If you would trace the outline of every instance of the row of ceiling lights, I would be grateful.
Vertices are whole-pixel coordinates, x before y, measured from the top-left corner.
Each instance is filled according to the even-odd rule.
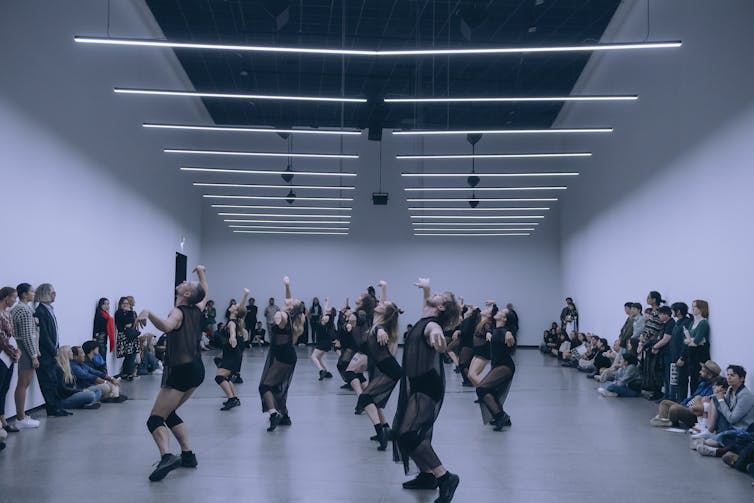
[[[407,51],[372,51],[215,44],[199,44],[164,41],[85,37],[74,37],[80,43],[239,51],[356,56],[401,56],[487,54],[511,54],[608,51],[632,49],[651,49],[680,47],[682,42],[655,42],[548,47],[411,50]],[[544,215],[433,215],[410,215],[416,236],[527,236],[538,222],[503,222],[512,219],[542,220]],[[285,220],[255,220],[225,219],[235,233],[347,235],[351,215],[246,213],[221,212],[220,216],[270,217],[274,216]],[[384,98],[387,103],[548,102],[636,101],[637,95],[613,96],[476,97]],[[368,101],[362,98],[289,96],[114,88],[115,93],[202,97],[207,98],[280,100],[361,103]],[[360,135],[361,131],[322,129],[289,129],[144,123],[144,128],[236,132],[341,135]],[[393,131],[393,135],[512,134],[610,133],[612,128],[556,128],[551,129],[487,130],[449,130],[443,131],[409,130]],[[590,152],[562,153],[397,155],[396,159],[419,160],[449,159],[590,157]],[[214,150],[164,149],[164,153],[271,157],[356,159],[359,155],[224,151]],[[407,202],[469,202],[472,208],[411,207],[411,211],[475,210],[479,201],[496,202],[534,202],[557,201],[557,198],[477,198],[473,195],[473,201],[459,198],[407,198]],[[499,173],[473,174],[478,177],[577,176],[578,172]],[[285,171],[259,170],[234,170],[185,167],[183,171],[212,172],[238,174],[285,174]],[[204,194],[207,199],[290,200],[293,190],[286,197]],[[565,190],[566,186],[539,186],[535,187],[497,187],[471,188],[482,191]],[[195,183],[195,187],[276,188],[291,186],[217,183]],[[472,190],[465,187],[406,187],[405,192]],[[463,173],[401,173],[405,177],[452,177],[469,176]],[[298,200],[324,202],[346,202],[354,199],[342,197],[294,197]],[[299,185],[295,188],[319,190],[354,190],[352,186],[340,187]],[[550,208],[480,208],[484,211],[546,211]],[[216,208],[245,208],[284,209],[278,206],[250,205],[221,205]],[[355,173],[310,172],[296,174],[326,176],[355,176]],[[348,210],[352,208],[309,206],[296,209],[309,208],[313,210]],[[310,227],[314,224],[345,225],[345,227]],[[336,220],[291,220],[291,218],[328,218]],[[285,225],[236,225],[241,224],[287,224]],[[461,223],[466,227],[446,227]],[[448,220],[441,222],[429,222],[425,220]],[[303,227],[289,224],[308,224]],[[488,220],[482,223],[473,220]]]

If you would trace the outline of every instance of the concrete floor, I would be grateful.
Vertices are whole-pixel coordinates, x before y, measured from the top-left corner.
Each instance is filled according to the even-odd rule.
[[[147,478],[158,455],[144,425],[161,379],[151,375],[124,386],[124,392],[134,399],[120,405],[106,404],[97,411],[77,410],[71,418],[44,419],[40,428],[10,435],[7,449],[0,454],[0,502],[84,501],[176,501],[355,502],[433,502],[437,492],[405,492],[400,485],[405,479],[401,465],[393,464],[390,452],[378,452],[368,438],[374,432],[366,417],[353,415],[354,394],[339,389],[340,379],[318,382],[302,347],[288,402],[294,426],[267,433],[256,390],[265,350],[247,351],[242,372],[246,382],[237,386],[243,405],[229,412],[218,411],[223,398],[213,379],[214,366],[208,353],[206,381],[180,412],[190,427],[193,446],[199,461],[198,469],[177,469],[162,482],[150,483]],[[516,356],[518,368],[506,408],[514,424],[508,432],[496,433],[482,423],[473,391],[461,387],[458,376],[449,372],[445,403],[435,431],[435,447],[448,468],[462,477],[454,502],[577,502],[607,500],[612,502],[689,501],[744,502],[754,499],[750,478],[723,465],[720,460],[702,457],[689,449],[687,435],[649,427],[648,421],[656,412],[655,405],[643,399],[605,399],[594,393],[595,383],[574,370],[560,368],[555,361],[532,350],[520,350]],[[334,371],[334,355],[330,352],[326,364]],[[397,391],[387,409],[392,415]]]

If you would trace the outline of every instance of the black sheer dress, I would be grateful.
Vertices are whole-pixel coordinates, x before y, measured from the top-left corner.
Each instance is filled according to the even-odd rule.
[[[402,372],[399,364],[391,352],[389,345],[380,345],[377,339],[377,334],[380,327],[375,327],[368,333],[367,342],[367,355],[373,367],[370,382],[358,399],[356,410],[363,409],[366,405],[373,404],[379,409],[384,409],[394,388],[401,378]]]
[[[515,364],[511,356],[511,349],[505,343],[505,334],[512,331],[508,325],[493,329],[491,344],[491,369],[482,380],[476,390],[480,405],[483,423],[492,423],[505,414],[503,408],[515,371]]]
[[[337,365],[338,371],[345,383],[350,383],[346,375],[346,371],[349,364],[355,353],[355,345],[352,333],[353,328],[350,332],[344,323],[339,330],[337,338],[338,338],[340,345],[340,353]]]
[[[271,338],[270,347],[261,378],[259,388],[263,412],[275,409],[284,416],[288,415],[287,404],[287,395],[297,361],[296,351],[293,345],[292,326],[290,316],[284,328],[280,328],[276,323],[271,326]]]
[[[437,468],[441,463],[431,445],[433,426],[440,412],[445,392],[445,382],[444,369],[439,355],[430,344],[424,333],[429,322],[440,322],[434,317],[423,318],[414,325],[406,338],[403,355],[403,372],[398,403],[392,427],[394,460],[403,463],[406,475],[409,471],[409,459],[413,459],[419,469],[424,472]]]

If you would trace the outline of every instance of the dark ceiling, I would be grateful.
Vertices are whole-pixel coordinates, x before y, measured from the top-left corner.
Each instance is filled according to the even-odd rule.
[[[292,95],[366,97],[370,102],[363,104],[314,103],[204,99],[205,104],[216,124],[268,125],[278,127],[304,126],[372,128],[462,128],[550,127],[562,104],[479,104],[443,105],[382,104],[383,97],[538,95],[569,94],[590,54],[559,54],[518,56],[354,57],[184,50],[176,49],[176,53],[197,91]],[[575,44],[599,41],[620,0],[491,0],[487,1],[337,0],[146,0],[167,38],[172,41],[363,49],[398,49]]]

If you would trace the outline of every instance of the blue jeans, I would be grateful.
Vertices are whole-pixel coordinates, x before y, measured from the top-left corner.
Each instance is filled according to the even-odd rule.
[[[82,408],[84,405],[98,401],[98,395],[102,395],[98,390],[84,390],[76,393],[64,399],[59,400],[59,407],[65,409],[75,409]]]
[[[636,397],[640,396],[641,392],[632,390],[627,385],[612,383],[608,383],[605,388],[608,391],[612,392],[617,393],[619,397]]]

